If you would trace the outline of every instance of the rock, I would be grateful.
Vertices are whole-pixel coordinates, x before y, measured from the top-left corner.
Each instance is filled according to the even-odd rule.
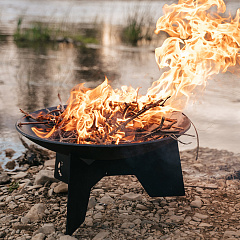
[[[41,220],[45,215],[44,210],[45,212],[46,208],[44,204],[40,203],[36,204],[35,204],[26,215],[25,217],[32,221],[39,220]]]
[[[9,182],[10,180],[10,178],[7,173],[3,172],[0,174],[0,184],[5,184]]]
[[[14,215],[10,214],[5,216],[1,218],[0,219],[0,223],[6,223],[10,222],[13,218],[13,216]]]
[[[198,213],[195,213],[194,217],[198,218],[199,219],[206,219],[210,216],[202,214]]]
[[[49,189],[48,192],[48,197],[51,197],[53,193],[53,189]]]
[[[141,219],[137,218],[139,219],[136,219],[132,222],[137,225],[141,224],[142,220],[141,222]]]
[[[200,198],[198,198],[196,199],[190,203],[190,206],[196,208],[201,208],[203,203]]]
[[[105,209],[105,207],[103,205],[97,204],[95,207],[96,210],[100,211]]]
[[[19,206],[14,202],[12,200],[10,203],[9,201],[8,207],[9,209],[13,209]]]
[[[137,201],[141,201],[142,199],[142,195],[140,194],[130,193],[126,193],[120,198],[124,200]]]
[[[44,240],[45,238],[45,234],[41,233],[36,234],[35,236],[33,236],[31,240]]]
[[[24,224],[20,223],[16,222],[18,223],[13,223],[12,226],[13,229],[23,230],[27,230],[28,231],[33,229],[33,225],[28,224]]]
[[[44,163],[44,167],[50,167],[55,168],[55,159],[50,159],[52,160],[46,160]]]
[[[108,236],[109,234],[109,232],[105,231],[101,231],[103,232],[99,232],[92,240],[102,240]]]
[[[176,215],[172,215],[170,218],[172,222],[177,222],[175,223],[179,222],[184,221],[184,218],[181,216]]]
[[[90,217],[86,217],[84,223],[87,224],[85,225],[90,227],[93,226],[93,219]]]
[[[55,230],[54,224],[50,223],[46,223],[48,224],[45,224],[40,228],[36,231],[39,233],[43,233],[44,235],[48,235],[56,231]]]
[[[223,238],[229,238],[234,237],[236,232],[234,231],[226,230],[224,233]]]
[[[67,193],[68,191],[68,184],[61,182],[61,183],[57,185],[54,189],[54,192],[57,193]]]
[[[124,222],[121,226],[121,228],[125,229],[128,228],[134,228],[135,224],[132,222]]]
[[[17,174],[12,176],[12,179],[17,180],[23,178],[27,176],[27,173],[25,172],[20,172]]]
[[[11,196],[7,196],[5,200],[6,204],[7,203],[13,200],[13,197]]]
[[[25,224],[29,223],[30,221],[30,219],[26,217],[22,217],[21,220],[22,223]]]
[[[110,196],[106,194],[106,195],[103,196],[100,200],[101,203],[106,204],[110,204],[114,202],[114,201]]]
[[[15,168],[16,164],[15,160],[11,160],[13,161],[8,161],[5,166],[5,168],[10,169],[8,170],[13,170]]]
[[[62,236],[58,239],[61,240],[77,240],[77,238],[67,235],[63,236]]]
[[[103,217],[101,212],[99,212],[94,215],[93,216],[94,219],[102,219],[102,217]]]
[[[43,185],[47,182],[49,181],[50,182],[57,182],[58,180],[54,178],[54,172],[49,170],[41,170],[36,176],[35,178],[34,185],[41,185],[39,184]]]
[[[197,226],[200,227],[212,227],[212,225],[207,223],[201,223]]]
[[[142,210],[145,211],[143,210],[147,210],[149,209],[145,206],[141,204],[137,204],[136,207],[136,209]]]
[[[88,204],[88,209],[94,208],[95,207],[97,203],[95,197],[90,197]]]
[[[6,149],[4,150],[5,152],[6,157],[10,158],[14,157],[13,156],[16,152],[12,149],[8,148],[10,149]]]

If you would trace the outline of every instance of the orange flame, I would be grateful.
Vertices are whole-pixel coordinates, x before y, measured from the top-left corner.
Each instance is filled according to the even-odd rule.
[[[120,89],[113,90],[109,84],[107,79],[100,85],[93,90],[87,89],[81,83],[71,91],[71,95],[68,101],[67,106],[58,125],[58,129],[66,131],[77,131],[77,143],[89,143],[84,140],[93,137],[103,139],[106,134],[111,132],[115,126],[119,126],[122,122],[127,121],[129,117],[116,117],[126,103],[136,103],[136,107],[140,110],[147,104],[151,103],[160,99],[165,99],[169,96],[172,96],[164,107],[155,107],[144,113],[130,122],[126,127],[129,131],[133,131],[137,128],[147,129],[154,124],[160,124],[162,115],[173,110],[182,110],[189,99],[199,87],[204,88],[207,80],[213,75],[221,71],[225,72],[230,66],[234,66],[239,59],[240,39],[240,33],[239,20],[240,10],[238,9],[235,18],[230,17],[224,18],[218,14],[226,12],[225,3],[221,0],[180,0],[178,4],[164,5],[164,15],[158,20],[155,32],[165,31],[171,36],[164,41],[162,46],[155,51],[156,60],[159,68],[169,68],[169,70],[163,73],[159,80],[154,82],[148,90],[146,95],[142,96],[138,95],[138,90],[131,87],[124,86]],[[120,130],[108,138],[114,139],[117,145],[121,139],[131,140],[132,136],[125,136],[125,132]],[[53,129],[46,134],[34,128],[34,132],[41,137],[48,138],[54,133],[55,129]],[[211,13],[211,6],[217,6],[217,13]]]
[[[240,39],[240,25],[239,21],[240,13],[240,9],[237,10],[236,16],[233,20],[231,17],[225,18],[221,17],[218,13],[224,13],[226,9],[225,3],[221,0],[180,0],[178,4],[166,5],[163,8],[165,15],[160,18],[157,23],[155,33],[162,31],[166,32],[171,36],[163,43],[162,47],[156,49],[155,54],[159,68],[169,67],[171,69],[164,73],[158,81],[154,82],[148,93],[149,95],[154,94],[163,97],[171,95],[171,106],[182,109],[185,105],[197,86],[205,87],[207,80],[214,74],[227,71],[228,67],[235,65],[239,59]],[[214,5],[217,6],[217,13],[213,14],[210,10]]]

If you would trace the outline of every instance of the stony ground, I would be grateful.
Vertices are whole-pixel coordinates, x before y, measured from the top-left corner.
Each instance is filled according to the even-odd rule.
[[[150,198],[143,189],[140,184],[134,176],[126,176],[104,177],[92,190],[87,215],[84,224],[74,233],[72,237],[64,235],[66,225],[67,185],[53,178],[54,161],[50,154],[50,160],[46,160],[44,165],[32,166],[26,163],[16,171],[1,171],[0,178],[0,239],[12,239],[22,240],[26,239],[45,240],[62,239],[60,240],[89,239],[99,240],[104,239],[211,239],[240,239],[240,184],[239,180],[240,174],[240,154],[235,154],[228,152],[205,148],[200,148],[199,160],[195,161],[195,150],[181,152],[181,156],[186,196],[180,197]]]

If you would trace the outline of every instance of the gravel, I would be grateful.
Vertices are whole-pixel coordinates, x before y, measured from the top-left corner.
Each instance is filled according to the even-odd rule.
[[[210,239],[240,239],[240,184],[239,180],[240,160],[240,154],[200,147],[199,160],[195,161],[195,150],[181,151],[181,159],[186,195],[181,197],[149,197],[135,176],[111,176],[105,177],[92,188],[85,222],[80,226],[72,236],[64,235],[66,227],[67,185],[53,179],[53,163],[49,161],[46,165],[30,166],[9,172],[0,172],[0,176],[6,179],[0,183],[0,239],[35,239],[56,240],[92,239],[96,240],[113,239]],[[9,189],[9,182],[18,181],[19,186],[10,193]]]

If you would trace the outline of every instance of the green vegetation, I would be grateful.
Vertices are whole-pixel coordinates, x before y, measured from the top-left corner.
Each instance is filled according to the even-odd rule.
[[[123,41],[135,46],[137,45],[139,41],[143,40],[150,41],[152,40],[152,34],[150,30],[150,26],[151,24],[150,21],[152,20],[143,13],[135,12],[135,14],[131,16],[128,17],[127,21],[127,25],[123,29],[121,37]]]
[[[75,27],[71,31],[67,31],[61,28],[61,26],[54,27],[50,27],[50,25],[46,23],[39,22],[35,22],[31,24],[29,28],[23,28],[22,24],[23,22],[23,18],[19,18],[16,30],[14,34],[14,40],[19,43],[20,42],[29,42],[33,43],[40,42],[57,42],[76,43],[80,43],[83,45],[90,43],[94,43],[97,44],[98,42],[97,38],[82,35]]]
[[[33,24],[30,29],[23,29],[22,26],[23,19],[21,18],[19,18],[17,25],[17,29],[15,33],[14,34],[14,40],[17,41],[29,41],[33,42],[42,41],[50,41],[51,37],[51,35],[50,35],[52,31],[49,28],[49,27],[43,24],[38,22]]]
[[[9,192],[13,192],[14,190],[19,188],[19,182],[16,182],[14,181],[10,183],[8,190]]]

